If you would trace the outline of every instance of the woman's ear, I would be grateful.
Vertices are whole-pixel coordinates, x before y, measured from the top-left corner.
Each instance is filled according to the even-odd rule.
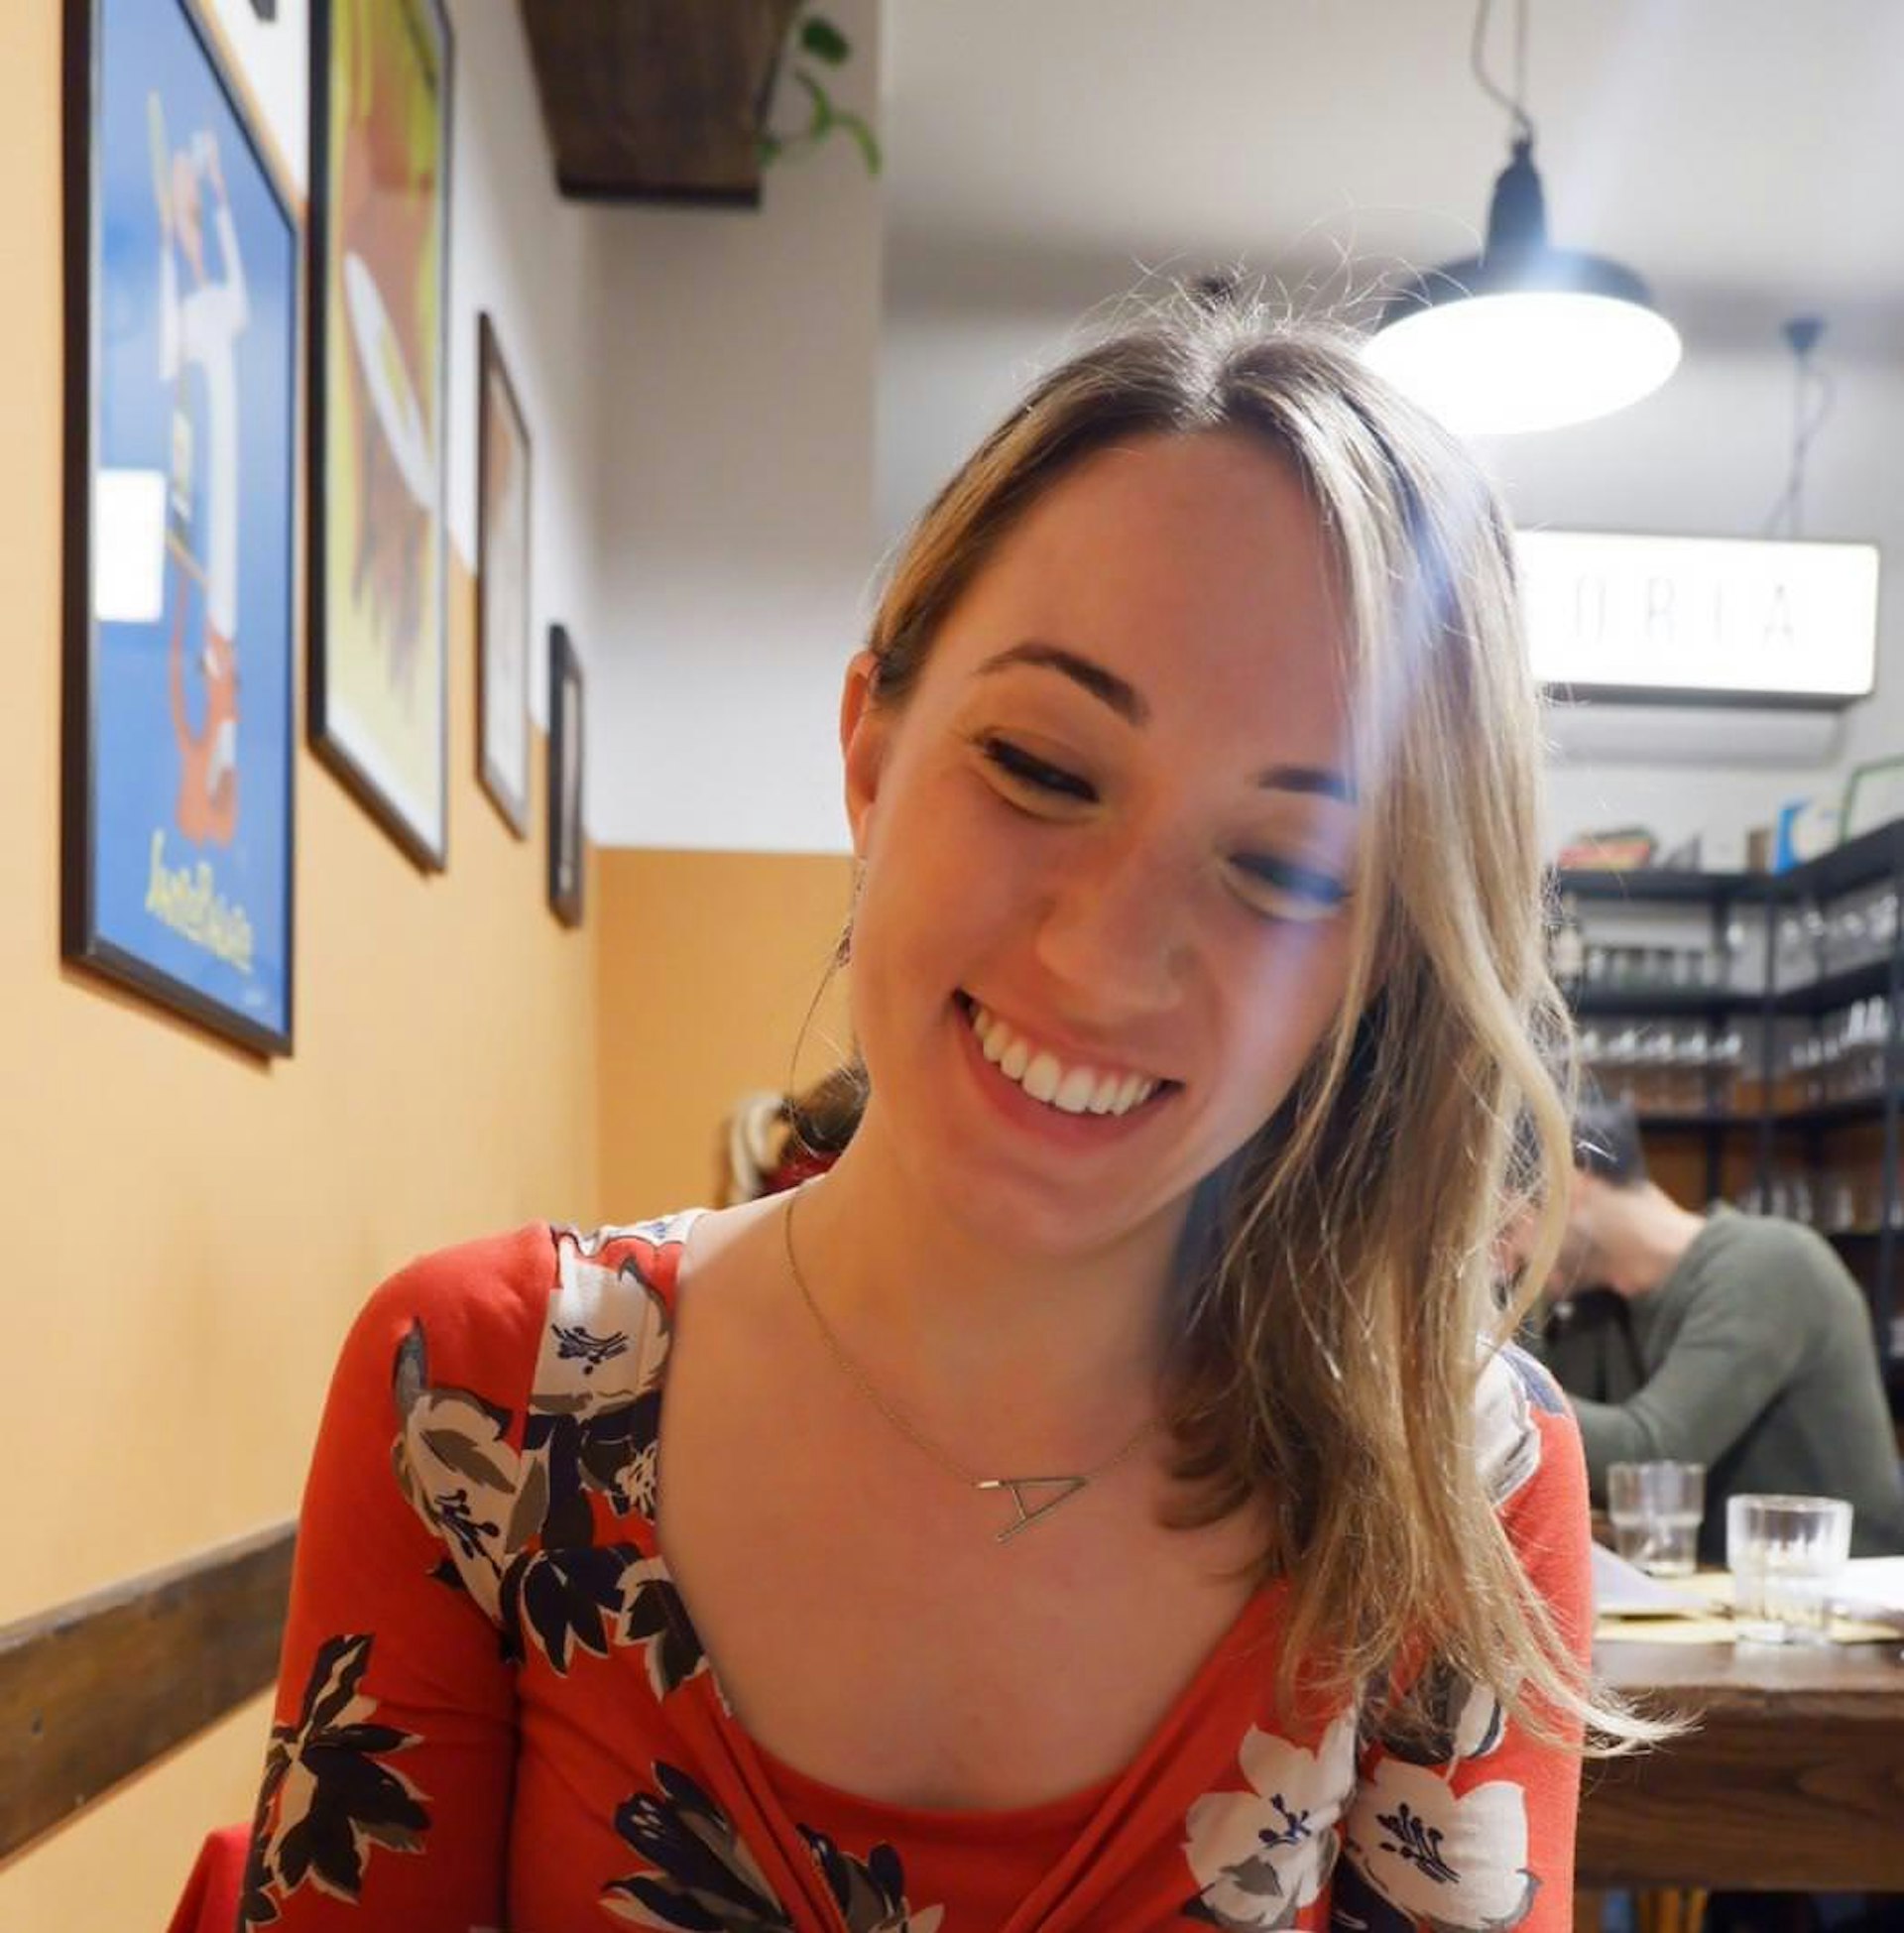
[[[856,653],[847,669],[840,708],[840,732],[844,771],[845,802],[856,856],[865,859],[869,818],[875,803],[890,733],[888,714],[875,700],[872,692],[879,660],[871,651]]]

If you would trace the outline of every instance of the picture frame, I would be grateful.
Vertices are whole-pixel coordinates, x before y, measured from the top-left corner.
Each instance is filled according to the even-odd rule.
[[[198,0],[66,0],[64,89],[65,317],[61,956],[263,1057],[289,1055],[294,1045],[297,585],[302,244],[295,203]]]
[[[479,782],[519,839],[528,837],[530,826],[531,520],[533,508],[533,446],[492,316],[486,311],[479,316],[477,588],[477,733]]]
[[[1841,815],[1841,840],[1846,841],[1904,817],[1904,755],[1864,762],[1852,768],[1847,775]]]
[[[584,912],[585,838],[582,817],[585,728],[584,686],[580,662],[565,627],[551,624],[548,637],[549,690],[547,891],[549,906],[565,926],[580,927]]]
[[[312,0],[310,28],[310,309],[307,374],[309,420],[308,734],[312,748],[421,870],[442,870],[448,859],[447,320],[453,41],[441,0]]]

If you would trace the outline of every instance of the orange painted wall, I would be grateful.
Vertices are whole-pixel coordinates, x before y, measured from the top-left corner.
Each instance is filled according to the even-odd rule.
[[[8,163],[0,225],[9,296],[0,306],[0,599],[11,643],[9,700],[0,710],[0,1201],[6,1212],[7,1266],[0,1283],[0,1361],[7,1365],[10,1474],[0,1492],[0,1625],[292,1514],[333,1353],[357,1304],[383,1275],[422,1249],[536,1216],[600,1217],[595,931],[567,932],[546,909],[543,881],[542,741],[536,740],[534,837],[518,841],[474,782],[473,595],[466,568],[453,573],[449,871],[423,877],[305,749],[298,758],[296,1057],[268,1065],[62,963],[59,954],[61,378],[59,4],[11,8],[0,103]],[[0,1870],[0,1927],[44,1933],[162,1927],[203,1830],[246,1814],[265,1736],[262,1704],[252,1704],[147,1776]],[[601,871],[592,861],[587,892],[601,906]]]
[[[600,854],[600,914],[596,930],[601,1027],[601,1180],[614,1220],[631,1220],[714,1199],[720,1127],[736,1097],[750,1089],[787,1087],[793,1051],[839,936],[850,899],[851,863],[846,856],[613,850]],[[808,1083],[847,1056],[849,1038],[844,975],[836,975],[805,1032],[795,1083]]]

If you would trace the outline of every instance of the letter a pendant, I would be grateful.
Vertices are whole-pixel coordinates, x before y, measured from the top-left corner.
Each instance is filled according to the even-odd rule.
[[[995,1540],[1002,1543],[1010,1540],[1047,1516],[1088,1487],[1089,1479],[1083,1476],[984,1480],[974,1486],[981,1491],[1010,1491],[1018,1512],[1018,1519],[995,1535]],[[1027,1490],[1046,1490],[1058,1493],[1033,1509],[1027,1509],[1024,1494]]]

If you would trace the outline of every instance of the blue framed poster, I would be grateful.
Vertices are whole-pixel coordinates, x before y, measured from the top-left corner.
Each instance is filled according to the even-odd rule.
[[[67,0],[65,96],[66,427],[62,951],[71,958],[263,1054],[292,1048],[294,744],[300,235],[282,186],[274,180],[192,0]]]

